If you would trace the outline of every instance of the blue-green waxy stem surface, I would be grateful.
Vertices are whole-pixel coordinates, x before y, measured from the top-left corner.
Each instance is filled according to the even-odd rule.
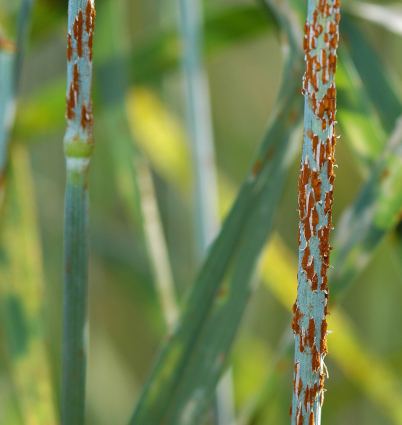
[[[88,171],[93,144],[92,137],[93,124],[91,95],[92,77],[92,47],[95,18],[94,0],[70,0],[68,6],[67,65],[67,126],[64,142],[67,178],[65,200],[64,247],[64,279],[62,373],[61,413],[63,425],[80,425],[84,423],[85,397],[86,348],[88,257],[87,227],[88,217],[88,198],[87,187]]]
[[[304,40],[304,45],[306,68],[303,85],[303,92],[305,96],[304,135],[299,183],[299,247],[298,292],[297,299],[293,309],[294,315],[292,327],[295,334],[294,389],[291,411],[291,425],[319,425],[321,421],[321,409],[323,401],[324,383],[326,373],[324,359],[326,354],[328,285],[327,280],[330,247],[329,236],[332,226],[331,221],[334,177],[333,168],[334,164],[335,134],[336,90],[334,81],[336,68],[336,52],[338,44],[339,4],[338,0],[309,0]]]

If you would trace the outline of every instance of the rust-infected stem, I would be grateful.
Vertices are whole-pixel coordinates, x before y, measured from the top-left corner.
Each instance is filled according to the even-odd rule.
[[[334,174],[336,94],[335,79],[338,39],[338,26],[340,18],[340,5],[338,0],[309,0],[304,40],[304,46],[306,67],[303,85],[303,91],[305,98],[304,137],[298,189],[299,219],[299,249],[298,294],[293,310],[294,316],[292,325],[295,336],[294,387],[291,414],[291,425],[319,425],[321,421],[321,408],[323,403],[325,372],[324,358],[327,352],[327,317],[328,286],[327,277],[330,250],[329,237],[332,226],[332,209]]]

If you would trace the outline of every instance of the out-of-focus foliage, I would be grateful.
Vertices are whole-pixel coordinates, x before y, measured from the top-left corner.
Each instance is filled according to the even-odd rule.
[[[177,2],[113,0],[123,24],[119,48],[105,46],[111,35],[105,2],[97,1],[99,19],[95,37],[95,153],[91,169],[91,258],[89,296],[90,326],[90,347],[88,363],[87,423],[93,425],[127,423],[146,381],[161,343],[166,340],[166,329],[145,240],[135,180],[135,162],[139,157],[149,162],[179,305],[198,273],[194,239],[191,158],[185,127],[185,107],[180,60],[180,48]],[[64,130],[66,1],[36,0],[23,70],[16,125],[12,137],[12,162],[6,182],[6,208],[1,217],[2,238],[0,279],[1,313],[16,320],[12,325],[31,336],[30,360],[17,367],[5,320],[0,321],[0,424],[35,424],[36,415],[57,416],[60,366],[62,225],[64,178],[62,141]],[[402,323],[402,270],[400,233],[390,221],[366,243],[367,263],[333,307],[330,325],[328,365],[330,373],[323,417],[325,424],[401,424],[402,339],[398,330]],[[224,218],[244,180],[273,111],[284,69],[278,25],[260,2],[233,0],[204,1],[205,60],[210,84],[221,213]],[[295,298],[296,282],[294,259],[297,253],[296,178],[299,160],[294,160],[289,169],[274,223],[275,235],[262,255],[255,286],[228,362],[233,365],[236,411],[241,425],[287,424],[291,390],[292,352],[288,347],[290,322],[289,302]],[[351,206],[382,157],[395,126],[395,120],[401,113],[402,37],[394,30],[399,14],[395,14],[392,27],[379,26],[355,16],[355,12],[370,9],[350,8],[342,30],[338,74],[338,132],[341,137],[337,147],[337,179],[335,191],[335,230],[344,211]],[[16,39],[16,16],[20,3],[0,0],[0,38]],[[37,317],[25,327],[20,305]],[[364,204],[356,219],[370,216]],[[402,186],[395,185],[390,189],[397,199]],[[334,237],[334,259],[341,257]],[[333,277],[344,265],[337,260]],[[392,2],[377,2],[378,11]],[[125,71],[122,78],[115,73],[116,66]],[[55,418],[38,423],[58,423]],[[35,400],[45,400],[46,408]]]

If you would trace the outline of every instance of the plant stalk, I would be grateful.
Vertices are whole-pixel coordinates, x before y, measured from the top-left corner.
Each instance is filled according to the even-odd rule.
[[[303,91],[305,98],[304,127],[304,138],[298,188],[299,220],[299,259],[297,299],[293,308],[294,316],[292,326],[295,336],[294,386],[291,414],[291,425],[319,425],[321,421],[321,411],[324,395],[324,384],[326,373],[324,359],[327,352],[327,321],[328,283],[327,276],[330,250],[329,237],[332,226],[332,212],[334,173],[336,96],[335,78],[336,66],[336,57],[339,35],[338,26],[340,18],[340,7],[339,0],[309,0],[304,40],[306,68],[303,84]]]
[[[95,0],[70,0],[68,6],[67,65],[67,128],[64,140],[67,179],[65,197],[64,248],[64,277],[62,375],[61,413],[63,425],[80,425],[84,423],[85,401],[86,345],[87,309],[88,251],[87,233],[88,229],[88,170],[93,148],[93,124],[91,95],[92,77],[92,44],[95,20]]]

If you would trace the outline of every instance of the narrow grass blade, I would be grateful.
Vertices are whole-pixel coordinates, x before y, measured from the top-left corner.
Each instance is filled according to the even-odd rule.
[[[387,5],[354,1],[353,1],[347,9],[354,15],[375,23],[396,34],[402,35],[402,7],[396,3]]]
[[[361,32],[354,26],[347,22],[348,37],[356,35],[362,46],[365,55],[356,52],[355,39],[348,43],[342,54],[344,77],[343,82],[350,98],[353,92],[354,102],[367,103],[363,110],[367,115],[356,120],[356,115],[347,110],[340,113],[340,123],[360,162],[364,173],[369,175],[354,203],[345,211],[340,220],[334,242],[335,249],[333,259],[334,268],[330,278],[333,294],[341,292],[368,263],[374,251],[386,234],[396,226],[402,206],[400,166],[401,157],[400,152],[402,142],[400,125],[396,119],[402,112],[402,103],[385,68],[376,69],[378,79],[375,79],[365,67],[368,63],[376,64],[378,57]],[[382,100],[375,97],[377,88],[372,86],[379,85],[383,97],[390,99],[387,109],[387,120],[382,119]],[[389,125],[396,123],[390,132]],[[361,86],[360,79],[365,83]]]
[[[67,175],[65,198],[64,245],[64,277],[62,373],[61,412],[63,425],[79,425],[84,424],[85,399],[86,349],[86,333],[87,319],[86,315],[88,266],[88,244],[87,235],[88,219],[87,215],[88,203],[88,170],[93,147],[92,132],[93,126],[91,92],[92,78],[92,48],[95,19],[95,7],[94,0],[70,0],[68,4],[67,67],[67,128],[64,141]]]
[[[0,206],[4,195],[4,186],[11,132],[14,124],[18,89],[21,71],[24,48],[27,40],[27,36],[30,22],[33,0],[23,0],[20,8],[17,29],[17,38],[15,43],[6,41],[2,41],[2,45],[0,49],[0,73],[1,77],[0,86]]]
[[[358,72],[364,84],[365,89],[380,119],[384,129],[389,135],[394,129],[395,123],[402,109],[401,99],[398,95],[398,88],[392,83],[392,79],[386,69],[386,64],[382,61],[353,21],[350,17],[345,16],[341,23],[341,31],[344,47],[348,50]]]
[[[162,308],[164,318],[169,332],[172,332],[177,322],[179,311],[176,299],[174,284],[166,243],[163,232],[161,219],[156,199],[156,195],[151,173],[149,167],[144,160],[136,162],[139,185],[141,196],[141,203],[145,237],[145,241],[149,255],[159,298]]]
[[[187,122],[192,158],[194,196],[195,226],[197,264],[201,263],[208,249],[218,230],[218,197],[217,180],[215,166],[215,152],[213,136],[213,129],[210,105],[208,77],[203,65],[203,57],[202,52],[204,39],[202,30],[203,20],[202,3],[198,0],[179,0],[181,38],[183,47],[182,64],[185,83]],[[219,383],[216,391],[215,422],[222,425],[234,423],[234,417],[231,381],[231,373],[230,368]]]
[[[339,223],[334,243],[336,247],[334,258],[334,268],[331,278],[332,291],[337,294],[367,265],[372,253],[386,234],[395,227],[399,220],[402,207],[402,120],[400,118],[389,142],[386,150],[376,165],[352,206],[344,213]]]
[[[335,77],[338,39],[338,26],[340,18],[339,2],[335,0],[322,1],[308,0],[304,45],[306,64],[303,86],[305,98],[304,123],[304,137],[298,191],[299,213],[299,258],[297,299],[293,308],[294,316],[292,326],[295,336],[295,349],[293,398],[291,412],[291,425],[320,424],[326,374],[324,360],[326,355],[328,284],[327,274],[329,266],[329,236],[332,226],[332,209],[334,176],[333,172],[336,140],[335,131],[336,95]]]
[[[27,153],[23,147],[15,146],[11,153],[11,163],[8,188],[4,210],[0,252],[0,267],[1,283],[0,283],[2,322],[4,326],[6,346],[11,374],[23,423],[29,425],[34,425],[43,423],[56,424],[56,414],[54,406],[54,392],[52,387],[43,326],[43,304],[44,280],[35,206],[32,181]]]
[[[340,53],[339,58],[337,74],[338,104],[339,105],[337,114],[342,136],[346,136],[346,141],[350,146],[358,161],[360,170],[365,177],[369,169],[374,166],[375,162],[384,150],[385,143],[387,136],[366,92],[359,75],[347,50],[343,49]]]
[[[142,228],[144,243],[148,256],[164,318],[169,331],[173,328],[178,315],[173,278],[168,254],[157,204],[151,172],[138,147],[134,145],[135,135],[135,128],[130,134],[130,129],[126,114],[125,101],[127,89],[126,64],[118,62],[106,72],[99,73],[99,90],[105,103],[104,123],[110,138],[114,138],[115,142],[111,153],[114,160],[118,188],[122,196],[129,217],[134,226]],[[103,3],[98,18],[104,31],[105,39],[99,41],[99,56],[107,56],[110,52],[123,51],[125,47],[121,42],[124,38],[124,29],[121,25],[124,9],[122,2],[118,3],[111,1]]]
[[[176,330],[169,341],[163,348],[151,377],[147,383],[130,423],[137,425],[155,423],[176,424],[195,424],[201,420],[201,413],[205,411],[223,367],[240,320],[252,288],[249,283],[257,257],[271,228],[274,208],[279,198],[285,174],[290,139],[301,112],[301,102],[297,95],[297,80],[301,74],[301,59],[297,51],[292,59],[296,62],[289,63],[281,92],[279,105],[253,167],[243,185],[232,209],[225,221],[221,232],[215,241],[193,287]]]
[[[216,234],[218,226],[218,199],[215,166],[215,159],[213,133],[209,94],[208,79],[203,65],[202,54],[203,37],[202,26],[202,15],[201,6],[198,0],[180,0],[180,25],[183,47],[183,69],[185,84],[187,119],[194,175],[193,180],[198,258],[203,258],[208,247]]]

